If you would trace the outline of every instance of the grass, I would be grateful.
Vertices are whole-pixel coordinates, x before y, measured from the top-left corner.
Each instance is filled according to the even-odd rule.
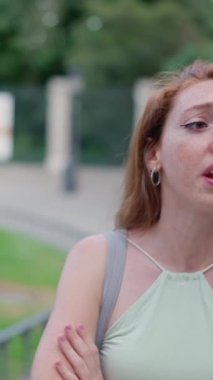
[[[12,233],[4,230],[0,230],[0,304],[0,330],[13,324],[26,317],[51,306],[54,298],[56,288],[65,258],[65,252],[52,246],[43,243],[19,234]],[[22,370],[20,364],[24,355],[22,342],[19,336],[9,345],[10,367],[10,379],[15,380],[19,378]],[[37,329],[33,334],[31,345],[32,351],[34,351],[42,332]],[[1,363],[4,357],[0,355],[0,377],[2,379],[1,367],[3,371],[3,363]]]
[[[58,249],[54,247],[18,234],[14,234],[4,230],[0,230],[0,276],[1,281],[11,281],[22,285],[42,287],[43,286],[51,288],[55,287],[64,261],[64,251]]]
[[[43,243],[21,235],[12,233],[4,230],[0,230],[0,286],[1,292],[4,292],[4,298],[0,297],[0,328],[8,326],[24,317],[48,307],[53,301],[55,290],[65,258],[64,251]],[[11,293],[13,299],[11,302]]]
[[[26,349],[23,343],[23,339],[20,337],[14,338],[8,347],[9,367],[9,373],[7,379],[10,380],[23,380],[24,375],[29,375],[29,368],[31,367],[33,356],[41,336],[41,330],[37,329],[33,333],[31,337],[30,346],[26,346]],[[1,354],[0,356],[0,378],[3,379],[3,366],[1,362]]]

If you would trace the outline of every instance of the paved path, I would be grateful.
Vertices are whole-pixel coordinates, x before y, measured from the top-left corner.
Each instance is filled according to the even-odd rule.
[[[123,172],[122,168],[88,167],[80,167],[78,175],[78,187],[76,191],[72,192],[64,192],[63,187],[62,179],[57,176],[49,174],[44,167],[33,165],[10,164],[0,166],[0,226],[9,228],[14,231],[23,232],[68,250],[75,240],[89,234],[97,233],[113,227],[114,215],[119,203],[122,190]]]

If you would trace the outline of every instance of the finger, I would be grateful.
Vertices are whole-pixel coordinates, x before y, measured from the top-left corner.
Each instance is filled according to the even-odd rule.
[[[66,380],[78,380],[78,376],[77,378],[76,375],[69,370],[71,369],[68,369],[65,365],[60,362],[56,362],[54,366],[57,372],[61,378],[61,379]]]
[[[98,360],[99,362],[99,351],[93,339],[90,334],[88,334],[86,329],[85,326],[81,325],[78,325],[76,330],[77,330],[78,335],[80,336],[85,343],[89,349],[90,356],[94,357],[93,358],[93,360]]]
[[[82,337],[78,334],[75,328],[71,326],[66,326],[64,332],[64,336],[65,336],[67,340],[73,348],[82,358],[85,357],[86,354],[90,348],[89,347]]]
[[[93,355],[99,355],[98,350],[90,334],[88,334],[84,325],[80,324],[75,329],[70,325],[65,327],[65,335],[68,340],[72,345],[74,349],[78,352],[80,356],[85,357],[88,353],[88,352],[92,354]]]
[[[86,330],[84,326],[80,325],[78,325],[75,331],[73,328],[67,326],[65,329],[66,337],[70,343],[70,344],[73,348],[83,360],[86,365],[88,371],[94,371],[98,366],[99,368],[100,364],[99,352],[97,348],[89,334],[86,333]],[[86,374],[85,367],[83,373]]]
[[[58,338],[58,346],[62,355],[61,361],[58,361],[58,364],[59,363],[69,370],[70,373],[75,374],[74,368],[72,366],[72,354],[71,356],[72,348],[69,343],[66,339],[66,337],[62,336]]]
[[[81,324],[77,326],[76,330],[78,334],[90,348],[92,348],[97,347],[94,342],[94,341],[92,337],[90,333],[89,335],[84,325]]]
[[[59,347],[62,353],[63,353],[71,367],[73,371],[80,379],[84,379],[88,377],[88,369],[87,365],[85,361],[75,350],[71,345],[71,343],[64,336],[58,338]]]

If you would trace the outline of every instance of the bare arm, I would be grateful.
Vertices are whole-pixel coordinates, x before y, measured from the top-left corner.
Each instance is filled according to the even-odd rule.
[[[95,340],[96,330],[102,294],[104,276],[106,263],[107,245],[105,238],[101,235],[96,235],[85,239],[78,242],[69,254],[64,267],[58,287],[54,308],[37,350],[32,369],[31,380],[59,380],[60,378],[54,368],[54,363],[61,358],[61,354],[58,348],[57,339],[63,332],[66,325],[75,325],[82,323],[86,328],[92,339]]]

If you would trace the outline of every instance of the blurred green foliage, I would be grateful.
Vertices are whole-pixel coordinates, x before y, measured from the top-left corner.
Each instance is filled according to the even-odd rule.
[[[132,84],[136,78],[143,76],[149,76],[160,70],[168,60],[191,44],[197,44],[201,45],[211,40],[213,34],[212,25],[212,3],[208,0],[201,1],[195,0],[162,0],[158,1],[116,0],[112,1],[88,0],[84,19],[76,27],[74,31],[76,43],[70,58],[70,64],[80,67],[89,81],[96,84],[119,83]]]
[[[43,83],[51,76],[56,74],[79,73],[83,74],[88,83],[101,85],[106,84],[131,84],[139,77],[152,75],[171,64],[173,66],[178,58],[178,65],[190,61],[190,57],[209,57],[208,50],[211,58],[211,50],[213,35],[213,0],[72,0],[13,0],[13,2],[6,0],[0,0],[0,81],[5,83],[16,82]]]
[[[203,59],[209,61],[213,61],[213,49],[212,42],[206,42],[208,43],[193,45],[189,45],[185,48],[184,48],[176,54],[169,60],[165,63],[164,68],[166,70],[174,70],[179,68],[182,66],[187,65],[194,61],[196,59]]]
[[[83,0],[15,0],[11,1],[5,0],[0,0],[0,79],[1,83],[16,82],[40,83],[45,82],[47,78],[54,74],[61,74],[65,72],[65,68],[64,64],[67,51],[72,47],[73,43],[72,38],[72,30],[77,20],[81,17]]]

